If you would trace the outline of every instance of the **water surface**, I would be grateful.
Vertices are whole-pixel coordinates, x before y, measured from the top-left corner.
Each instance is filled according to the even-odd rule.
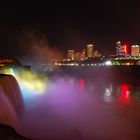
[[[26,110],[17,127],[17,131],[23,135],[30,138],[38,140],[45,140],[50,139],[57,140],[61,139],[68,140],[139,140],[140,138],[140,86],[138,78],[137,78],[136,82],[133,77],[128,75],[121,76],[115,72],[102,73],[104,72],[98,70],[98,75],[90,73],[86,71],[84,74],[79,74],[74,72],[74,74],[63,74],[59,75],[51,76],[46,84],[46,89],[44,94],[40,94],[33,96],[27,90],[24,96]]]

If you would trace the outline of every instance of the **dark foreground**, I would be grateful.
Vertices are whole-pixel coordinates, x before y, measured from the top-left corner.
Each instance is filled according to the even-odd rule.
[[[0,124],[0,139],[3,140],[32,140],[30,139],[29,139],[18,134],[15,130],[15,129],[8,125]]]

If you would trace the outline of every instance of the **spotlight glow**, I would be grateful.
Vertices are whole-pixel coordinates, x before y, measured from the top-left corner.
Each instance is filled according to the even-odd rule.
[[[106,60],[105,65],[110,66],[108,65],[112,65],[112,62],[111,61],[107,61]]]
[[[21,70],[20,72],[13,71],[15,70],[11,68],[7,69],[3,69],[3,71],[1,73],[13,75],[17,80],[22,91],[28,91],[26,92],[31,93],[36,94],[34,93],[40,94],[44,93],[45,89],[46,89],[47,77],[37,73],[25,70]]]

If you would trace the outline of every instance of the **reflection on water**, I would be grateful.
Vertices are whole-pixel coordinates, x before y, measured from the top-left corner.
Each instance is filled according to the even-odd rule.
[[[112,86],[114,85],[110,84],[110,87],[105,88],[105,92],[104,95],[106,96],[110,96],[115,98],[121,103],[119,104],[126,105],[130,105],[140,101],[140,87],[136,87],[131,85],[126,84],[122,84],[117,86]]]
[[[90,78],[90,81],[86,79],[82,78],[78,79],[75,79],[75,81],[71,84],[76,84],[77,82],[77,80],[79,80],[79,88],[82,92],[82,90],[90,91],[94,92],[98,94],[100,92],[102,93],[101,96],[107,97],[111,99],[112,98],[116,98],[120,104],[124,105],[128,105],[138,102],[136,103],[140,102],[140,86],[138,86],[127,84],[116,84],[118,85],[114,84],[114,85],[110,83],[109,84],[107,83],[103,83],[105,84],[101,86],[99,83],[99,85],[95,84]],[[96,87],[94,89],[94,83]],[[106,102],[106,98],[104,101]],[[89,93],[88,91],[87,93]]]
[[[79,82],[79,86],[80,90],[84,90],[85,86],[85,80],[84,79],[80,79]]]
[[[126,83],[110,82],[97,82],[94,78],[90,77],[84,77],[77,78],[70,76],[58,76],[49,79],[47,85],[45,93],[31,99],[29,98],[27,111],[21,120],[21,124],[17,128],[19,132],[31,138],[41,140],[50,139],[54,139],[81,140],[136,140],[140,139],[140,86]]]
[[[130,91],[130,87],[132,87],[126,84],[124,84],[120,86],[120,90],[121,88],[120,93],[121,91],[119,99],[121,104],[124,105],[129,105],[133,103],[133,100],[130,96],[130,94],[132,94]]]

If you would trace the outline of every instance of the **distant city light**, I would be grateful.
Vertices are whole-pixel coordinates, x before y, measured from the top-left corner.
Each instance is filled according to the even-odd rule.
[[[124,51],[126,55],[127,53],[127,45],[124,45]]]
[[[105,65],[110,66],[108,65],[112,65],[112,62],[111,61],[107,61],[106,60]]]

